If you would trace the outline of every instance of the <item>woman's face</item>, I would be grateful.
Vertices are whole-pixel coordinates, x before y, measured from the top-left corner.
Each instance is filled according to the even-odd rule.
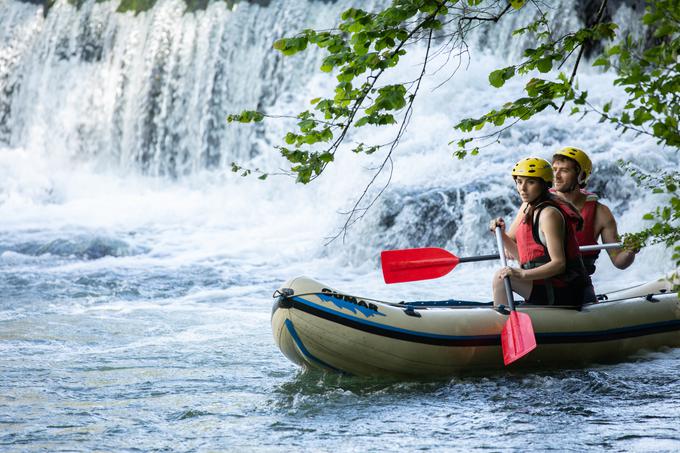
[[[543,181],[541,179],[533,177],[515,176],[515,181],[518,192],[523,202],[527,202],[530,203],[536,199],[542,194],[544,185]]]

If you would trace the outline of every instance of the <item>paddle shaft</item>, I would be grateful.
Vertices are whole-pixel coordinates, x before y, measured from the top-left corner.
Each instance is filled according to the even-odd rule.
[[[585,246],[580,246],[579,249],[582,252],[592,251],[599,250],[605,250],[622,248],[623,244],[619,242],[615,243],[598,244]]]
[[[507,266],[507,262],[504,250],[503,240],[501,227],[497,225],[495,232],[498,250],[502,268]],[[510,310],[513,311],[515,310],[514,303],[514,299],[510,279],[507,275],[504,279],[504,285],[507,299]]]
[[[613,243],[599,244],[584,246],[580,246],[579,249],[581,252],[585,252],[598,250],[602,250],[617,249],[622,247],[622,243],[616,242],[618,243]],[[500,254],[492,254],[490,255],[484,255],[467,257],[463,257],[459,258],[459,262],[471,262],[484,261],[495,260],[500,258]]]
[[[461,263],[468,262],[472,262],[485,261],[494,260],[499,258],[499,254],[492,254],[490,255],[484,255],[467,257],[463,257],[459,258],[459,262]]]
[[[424,248],[393,250],[389,250],[381,252],[381,260],[383,267],[383,272],[386,284],[429,279],[442,277],[452,270],[460,263],[496,260],[500,258],[499,254],[464,257],[460,258],[441,248],[428,247]],[[611,243],[609,244],[599,244],[581,247],[581,251],[587,251],[622,247],[620,243]]]

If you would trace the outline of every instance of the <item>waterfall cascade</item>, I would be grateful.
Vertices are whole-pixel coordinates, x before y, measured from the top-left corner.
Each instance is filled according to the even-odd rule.
[[[87,194],[100,184],[95,177],[78,181],[86,187],[59,187],[54,170],[100,172],[125,178],[135,174],[161,185],[188,180],[191,187],[211,184],[239,197],[239,212],[271,212],[274,197],[296,197],[306,189],[292,188],[293,182],[264,182],[258,190],[229,171],[231,162],[252,163],[274,171],[282,162],[273,147],[278,144],[287,123],[269,122],[255,126],[226,125],[226,115],[244,109],[259,109],[274,114],[288,114],[305,109],[309,99],[325,93],[333,79],[317,72],[321,55],[313,51],[285,59],[271,49],[272,41],[305,28],[331,27],[341,11],[355,4],[367,9],[381,2],[291,0],[272,2],[209,3],[206,9],[186,14],[183,0],[159,0],[151,10],[136,15],[116,13],[117,2],[85,1],[78,9],[64,0],[57,1],[45,16],[40,5],[12,0],[3,4],[0,19],[0,171],[0,209],[14,217],[11,200],[18,192],[37,205],[54,207]],[[518,201],[506,173],[513,162],[529,153],[549,157],[554,149],[569,144],[589,150],[597,167],[591,186],[611,205],[625,232],[639,227],[648,199],[639,195],[634,181],[621,175],[615,160],[623,158],[648,171],[676,164],[677,156],[667,156],[649,139],[632,135],[621,135],[588,117],[582,119],[549,113],[505,131],[501,143],[493,143],[479,155],[460,161],[451,156],[452,125],[457,119],[472,116],[494,107],[521,91],[522,81],[512,81],[500,90],[491,89],[485,77],[505,59],[521,54],[522,44],[509,35],[523,17],[514,15],[492,34],[486,26],[475,31],[470,40],[471,57],[446,85],[438,86],[451,72],[436,71],[425,81],[406,135],[395,156],[390,189],[350,232],[344,245],[338,240],[324,253],[338,252],[354,264],[374,259],[379,248],[433,245],[471,253],[487,252],[492,243],[481,226],[492,215],[510,215]],[[341,156],[298,204],[306,228],[317,224],[316,246],[343,221],[336,211],[345,210],[368,182],[376,161],[364,157]],[[583,66],[579,81],[592,87],[591,96],[604,102],[614,96],[611,76]],[[610,2],[609,13],[618,23],[631,23],[641,13],[639,2]],[[583,1],[558,5],[562,26],[570,27],[582,22]],[[416,48],[411,51],[404,74],[418,66],[422,52]],[[387,132],[361,131],[350,139],[366,137],[389,140]],[[291,205],[277,208],[276,215],[285,216]],[[121,179],[112,183],[116,187],[127,186]]]

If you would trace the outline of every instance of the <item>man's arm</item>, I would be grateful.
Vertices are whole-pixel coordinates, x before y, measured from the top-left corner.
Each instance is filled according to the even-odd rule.
[[[599,235],[603,243],[607,243],[618,242],[620,239],[618,234],[616,220],[608,207],[598,202],[597,205],[596,222],[599,229]],[[636,252],[619,249],[609,249],[607,251],[612,262],[617,269],[625,269],[631,265],[634,261]]]

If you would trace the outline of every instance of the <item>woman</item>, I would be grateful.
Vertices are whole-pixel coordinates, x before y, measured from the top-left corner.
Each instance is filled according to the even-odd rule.
[[[544,159],[529,157],[518,162],[513,169],[512,174],[519,194],[526,207],[518,216],[522,216],[513,239],[505,233],[505,223],[502,218],[491,220],[490,228],[493,232],[498,225],[502,228],[504,245],[510,255],[518,257],[522,268],[505,267],[499,270],[493,278],[494,305],[507,305],[503,280],[506,276],[510,277],[513,290],[522,296],[528,304],[582,306],[587,279],[574,231],[581,228],[582,220],[577,210],[568,202],[550,193],[553,179],[552,165]]]

